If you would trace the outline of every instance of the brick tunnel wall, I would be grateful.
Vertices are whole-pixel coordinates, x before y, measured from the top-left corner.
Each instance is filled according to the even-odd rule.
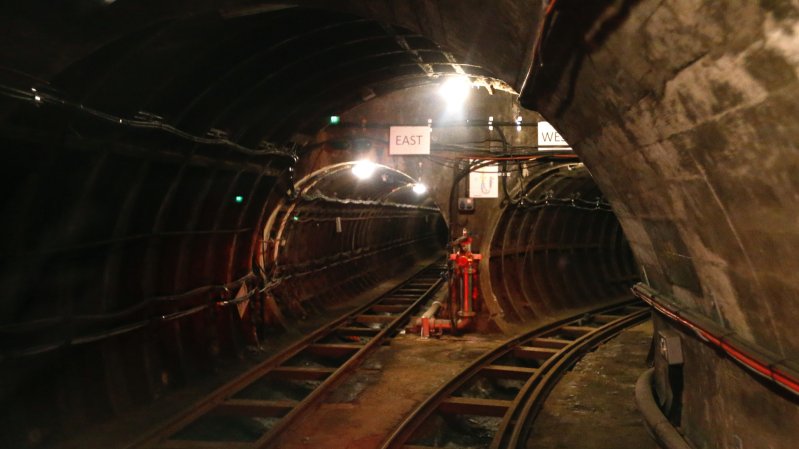
[[[799,207],[797,165],[799,70],[799,8],[794,2],[642,1],[617,3],[587,19],[576,7],[561,13],[542,49],[544,69],[533,82],[526,102],[556,124],[579,153],[612,203],[650,286],[765,352],[795,365],[799,358],[799,341],[796,330],[799,310],[792,305],[799,292],[795,252],[799,246]],[[686,334],[685,393],[681,419],[686,437],[698,448],[735,447],[794,447],[797,431],[783,427],[772,433],[775,422],[799,422],[797,399],[772,390]],[[673,327],[671,323],[659,320],[658,329]]]

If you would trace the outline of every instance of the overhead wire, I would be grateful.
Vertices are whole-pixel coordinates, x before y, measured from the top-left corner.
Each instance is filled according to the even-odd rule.
[[[251,156],[273,156],[287,158],[294,162],[298,160],[295,148],[282,148],[272,143],[264,143],[267,149],[255,149],[244,146],[225,137],[219,136],[199,136],[180,129],[163,121],[160,117],[144,112],[139,112],[139,118],[130,119],[109,113],[78,103],[73,102],[57,95],[31,88],[30,91],[0,84],[0,95],[17,100],[26,101],[39,105],[48,103],[66,107],[116,125],[123,125],[132,128],[160,130],[192,142],[202,144],[224,146],[237,152]]]
[[[224,298],[230,291],[237,286],[245,285],[248,280],[261,277],[252,272],[232,282],[222,285],[212,285],[200,287],[179,294],[155,297],[139,302],[134,306],[120,311],[103,314],[52,317],[28,322],[0,326],[0,334],[16,334],[42,330],[60,325],[69,327],[68,337],[52,343],[47,343],[21,349],[4,350],[0,355],[0,360],[29,356],[53,351],[66,347],[84,344],[131,332],[142,328],[192,315],[213,307],[222,307],[241,303],[266,290],[268,284],[261,288],[251,287],[246,295],[230,299]],[[101,331],[72,336],[76,324],[89,324],[100,321],[110,321],[126,317],[140,311],[153,302],[168,301],[175,301],[208,292],[215,291],[221,296],[217,299],[213,299],[207,303],[188,307],[184,309],[164,314],[160,314],[117,326]]]

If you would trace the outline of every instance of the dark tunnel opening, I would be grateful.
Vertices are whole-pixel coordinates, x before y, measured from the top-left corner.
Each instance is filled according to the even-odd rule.
[[[582,163],[570,162],[533,165],[522,185],[512,191],[496,226],[490,246],[490,277],[493,291],[507,320],[517,322],[554,314],[566,308],[575,308],[629,296],[629,289],[638,279],[635,259],[619,222],[603,195]]]
[[[347,300],[421,261],[442,256],[447,233],[446,225],[439,209],[428,194],[417,194],[412,191],[414,179],[401,171],[374,164],[374,173],[367,179],[358,179],[351,171],[359,162],[345,162],[329,166],[307,176],[296,184],[295,196],[277,207],[268,221],[264,233],[263,265],[272,283],[271,292],[275,297],[284,299],[291,314],[296,318],[304,316],[304,307],[330,306]]]

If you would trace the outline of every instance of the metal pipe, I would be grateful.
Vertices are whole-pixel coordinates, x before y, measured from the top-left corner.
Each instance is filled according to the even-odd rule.
[[[474,314],[473,297],[473,276],[475,271],[471,263],[470,263],[464,274],[464,284],[465,290],[463,298],[464,302],[462,313],[463,316],[471,316]]]
[[[442,305],[441,302],[436,300],[432,304],[423,314],[420,319],[417,320],[417,326],[421,326],[421,336],[427,339],[430,335],[431,325],[431,320],[435,321],[434,317]]]
[[[637,406],[643,417],[645,423],[651,434],[660,448],[667,449],[693,449],[670,421],[665,417],[657,404],[652,391],[653,377],[654,368],[650,368],[641,375],[637,381],[635,387],[635,397]]]
[[[430,308],[419,318],[414,323],[414,329],[421,327],[421,336],[425,338],[429,337],[432,330],[463,330],[469,327],[476,315],[473,301],[478,297],[473,278],[478,272],[476,265],[481,259],[481,255],[471,253],[472,238],[464,228],[462,236],[450,243],[453,251],[449,256],[451,275],[449,285],[450,291],[449,295],[450,303],[449,318],[436,320],[435,316],[443,304],[439,301],[434,301]]]
[[[442,305],[440,301],[436,300],[437,301],[434,301],[430,308],[427,309],[422,316],[422,319],[426,319],[425,318],[429,319],[434,317]]]
[[[458,319],[454,325],[451,320],[447,319],[434,319],[430,320],[430,327],[437,330],[464,330],[468,328],[472,323],[472,317],[464,317],[459,319]]]

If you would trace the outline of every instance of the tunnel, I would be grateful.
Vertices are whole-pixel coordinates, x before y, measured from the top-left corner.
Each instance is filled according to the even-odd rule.
[[[544,168],[530,167],[535,174],[526,179],[527,184],[520,186],[505,208],[496,226],[491,243],[489,269],[492,289],[500,301],[507,320],[523,321],[565,307],[574,307],[581,303],[601,302],[610,298],[623,297],[629,290],[630,284],[638,278],[633,256],[619,223],[584,166],[578,163],[562,163]]]
[[[0,334],[0,446],[12,448],[136,447],[135,439],[202,403],[202,398],[334,321],[409,282],[411,292],[435,280],[452,290],[454,272],[442,268],[468,237],[477,305],[471,329],[448,338],[414,341],[423,308],[378,351],[405,350],[401,359],[441,382],[485,348],[571,314],[581,317],[573,327],[592,322],[592,310],[636,298],[651,311],[652,323],[640,352],[621,358],[641,365],[635,386],[641,426],[661,448],[793,448],[799,422],[799,342],[795,251],[799,248],[799,160],[795,154],[799,133],[799,6],[793,1],[523,0],[243,1],[32,0],[8,3],[0,14],[0,138],[3,144]],[[329,412],[342,422],[359,412],[397,422],[425,399],[414,388],[397,388],[388,395],[401,408],[371,412],[357,400],[341,401]],[[394,127],[410,127],[430,140],[427,154],[397,154]],[[455,421],[451,436],[422,439],[421,446],[484,447]],[[454,108],[439,93],[451,81],[466,82],[469,96]],[[373,374],[392,362],[367,359],[359,393],[377,384]],[[334,350],[369,340],[380,328],[367,323]],[[351,447],[376,448],[390,432],[376,427]],[[562,137],[562,146],[548,147],[539,140],[545,125]],[[400,302],[384,305],[367,322],[383,322]],[[609,398],[605,403],[636,411],[630,399]],[[299,439],[313,424],[286,429]]]

